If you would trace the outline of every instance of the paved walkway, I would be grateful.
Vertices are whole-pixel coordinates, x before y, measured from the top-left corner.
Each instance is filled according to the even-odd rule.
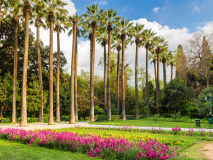
[[[59,129],[64,128],[81,127],[91,127],[98,128],[96,127],[109,128],[123,128],[124,126],[105,125],[88,124],[90,123],[88,122],[76,122],[76,124],[70,124],[67,122],[59,122],[61,123],[56,123],[53,125],[48,125],[48,123],[30,123],[29,122],[28,127],[19,127],[19,124],[12,124],[0,125],[1,130],[2,129],[11,128],[23,129],[27,130],[44,129]],[[152,127],[142,127],[132,126],[132,128],[137,129],[148,129],[146,130],[152,129]],[[190,129],[188,128],[181,128],[181,131],[187,131]],[[201,129],[199,128],[193,128],[194,131],[201,131]],[[202,129],[205,130],[207,132],[213,131],[213,129]],[[167,130],[172,130],[172,128],[162,128],[160,129]],[[159,129],[159,127],[154,127],[154,128]]]

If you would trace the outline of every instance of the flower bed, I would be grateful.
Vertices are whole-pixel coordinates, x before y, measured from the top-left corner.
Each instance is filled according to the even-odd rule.
[[[131,142],[127,139],[110,137],[102,139],[100,135],[93,135],[89,134],[84,136],[83,135],[79,136],[76,134],[65,131],[60,133],[51,130],[33,131],[27,131],[20,129],[0,129],[0,138],[8,139],[12,141],[20,141],[26,144],[32,144],[42,146],[49,148],[64,150],[69,150],[75,152],[86,152],[89,156],[96,157],[100,157],[106,159],[135,159],[137,160],[146,158],[147,159],[175,159],[178,155],[176,149],[178,148],[171,148],[155,140],[150,138],[145,141],[139,141]]]

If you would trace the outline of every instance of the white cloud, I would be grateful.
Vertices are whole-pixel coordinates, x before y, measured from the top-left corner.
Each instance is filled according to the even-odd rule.
[[[107,3],[107,1],[101,1],[100,0],[99,5],[106,5]]]
[[[158,13],[158,12],[160,8],[161,7],[156,7],[152,9],[155,14]]]
[[[193,8],[193,12],[200,12],[200,9],[196,4]]]

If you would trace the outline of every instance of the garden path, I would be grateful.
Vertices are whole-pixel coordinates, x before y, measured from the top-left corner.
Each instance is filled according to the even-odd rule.
[[[63,128],[80,127],[92,127],[97,128],[95,127],[112,128],[123,128],[124,126],[106,125],[88,124],[90,123],[86,121],[84,122],[76,122],[76,124],[70,124],[67,122],[62,122],[56,123],[53,125],[48,125],[48,123],[30,123],[29,122],[28,127],[19,127],[19,124],[6,124],[0,125],[0,128],[4,129],[9,128],[16,128],[28,130],[41,129],[59,129]],[[129,126],[130,127],[136,129],[152,129],[152,127],[145,127]],[[190,129],[188,128],[181,128],[181,131],[187,131]],[[201,129],[199,128],[193,128],[194,131],[201,131]],[[213,129],[203,129],[207,132],[213,131]],[[167,130],[172,130],[172,128],[162,128],[160,129]],[[160,127],[154,127],[157,129]]]
[[[207,144],[205,144],[203,148],[202,147],[203,152],[209,160],[213,160],[213,142]]]

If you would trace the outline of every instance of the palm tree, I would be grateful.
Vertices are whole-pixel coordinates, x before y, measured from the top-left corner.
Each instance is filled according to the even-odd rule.
[[[159,72],[160,74],[159,70],[160,56],[161,50],[165,45],[165,40],[164,38],[160,36],[157,36],[153,38],[153,44],[156,48],[157,58],[157,76],[156,91],[156,104],[157,114],[159,114],[159,109],[158,104],[159,98],[160,86],[159,82],[160,84],[159,76]]]
[[[119,110],[119,104],[120,106],[119,101],[119,76],[120,72],[119,74],[120,68],[119,70],[120,66],[120,53],[122,41],[121,39],[121,35],[118,33],[114,33],[113,36],[113,43],[114,43],[112,47],[113,49],[114,47],[117,51],[117,107]]]
[[[54,13],[56,13],[55,16],[55,29],[57,33],[57,70],[56,87],[56,121],[59,122],[60,120],[60,92],[59,94],[60,86],[60,34],[61,30],[65,31],[65,28],[62,26],[60,25],[62,24],[64,25],[65,24],[67,20],[67,17],[68,11],[65,9],[62,8],[66,5],[68,5],[66,3],[62,2],[61,1],[60,6],[61,8]]]
[[[49,119],[48,123],[49,125],[54,124],[53,113],[53,22],[55,19],[55,12],[52,10],[50,10],[48,14],[48,19],[50,23],[50,47],[49,64]]]
[[[107,89],[106,91],[107,87],[106,74],[107,69],[106,71],[106,65],[107,67],[106,62],[106,52],[107,36],[107,28],[105,27],[99,27],[100,29],[98,33],[97,31],[97,39],[98,43],[102,43],[101,44],[104,48],[104,111],[107,112]]]
[[[151,54],[149,54],[149,60],[151,60],[150,64],[153,63],[154,65],[155,81],[155,85],[157,82],[157,77],[156,66],[157,56],[156,49],[152,49],[152,47],[150,47]]]
[[[16,123],[16,91],[17,75],[18,57],[18,32],[19,18],[19,14],[21,10],[21,7],[20,0],[12,0],[4,2],[5,5],[4,6],[5,8],[3,9],[7,10],[11,10],[13,15],[14,31],[14,62],[13,79],[13,98],[12,115],[12,123]]]
[[[149,102],[149,86],[148,71],[148,57],[150,45],[150,42],[153,38],[156,33],[154,33],[151,29],[149,30],[144,30],[144,32],[142,34],[142,41],[140,45],[141,46],[145,46],[146,50],[146,99],[147,113],[147,117],[151,116],[150,115]]]
[[[114,28],[116,23],[119,19],[118,15],[117,17],[117,12],[112,9],[110,9],[106,11],[102,10],[100,12],[100,16],[99,16],[101,28],[103,26],[107,27],[108,35],[108,62],[107,79],[107,112],[108,120],[111,120],[111,103],[110,86],[110,75],[111,59],[111,36],[113,29]]]
[[[122,120],[126,120],[125,105],[125,91],[124,84],[125,86],[124,81],[125,78],[124,73],[125,73],[124,69],[126,68],[124,68],[125,64],[124,66],[125,60],[125,41],[127,33],[129,33],[129,31],[132,25],[129,20],[126,20],[122,18],[119,22],[118,20],[117,26],[119,30],[120,34],[121,32],[122,46]]]
[[[162,49],[161,56],[162,61],[163,65],[163,76],[164,88],[167,82],[166,79],[166,69],[167,57],[168,51],[169,51],[167,46],[164,46],[166,47]]]
[[[171,81],[173,78],[173,68],[175,61],[175,57],[172,52],[173,51],[169,51],[168,55],[167,56],[167,63],[168,61],[167,66],[170,65],[171,69]]]
[[[49,119],[48,124],[54,124],[53,113],[53,24],[55,20],[55,15],[59,14],[65,5],[68,5],[60,0],[45,0],[46,4],[47,2],[48,9],[47,7],[48,13],[48,19],[47,23],[49,24],[50,30],[50,48],[49,65]]]
[[[91,23],[92,29],[93,27],[92,37],[89,38],[92,38],[92,53],[90,57],[91,58],[90,61],[90,120],[91,122],[95,121],[94,112],[94,68],[95,50],[95,43],[96,31],[98,20],[99,9],[98,4],[94,4],[91,6],[86,7],[87,9],[86,13],[83,15],[85,18],[85,23]]]
[[[132,41],[131,44],[135,42],[136,46],[136,50],[135,65],[135,113],[136,119],[139,119],[139,115],[138,100],[138,50],[140,42],[141,41],[140,36],[142,35],[143,31],[144,25],[138,24],[136,22],[136,25],[131,27],[130,34],[131,36],[135,38],[136,39]]]
[[[20,127],[28,126],[27,125],[27,104],[26,100],[27,96],[27,73],[28,57],[29,39],[29,16],[31,12],[31,8],[30,4],[28,0],[24,1],[23,9],[25,21],[25,34],[24,51],[24,57],[23,70],[22,87],[22,99],[21,112],[21,116]]]
[[[33,13],[36,17],[35,21],[35,25],[37,29],[37,35],[36,39],[37,45],[38,63],[38,69],[39,81],[40,95],[41,103],[41,107],[39,111],[39,122],[43,122],[43,90],[42,73],[41,59],[40,48],[40,28],[41,26],[45,28],[47,28],[46,27],[42,20],[46,14],[46,6],[44,2],[45,1],[35,0],[32,8]]]
[[[73,26],[73,40],[72,55],[72,59],[71,74],[71,100],[70,115],[70,124],[74,124],[75,122],[75,113],[74,98],[74,82],[75,70],[76,64],[75,66],[76,60],[75,61],[76,56],[75,58],[76,54],[76,25],[78,21],[77,22],[77,18],[73,18],[72,20]]]
[[[0,29],[1,27],[1,7],[4,1],[2,0],[0,0]]]
[[[78,60],[77,56],[78,56],[77,48],[78,44],[77,46],[77,41],[78,37],[80,37],[84,35],[79,33],[81,33],[84,31],[80,29],[79,31],[79,26],[83,25],[82,21],[83,22],[82,16],[81,16],[77,14],[76,15],[70,16],[68,18],[69,20],[67,24],[66,25],[67,28],[73,27],[73,23],[72,22],[73,18],[77,18],[78,23],[76,23],[76,45],[75,60],[75,70],[74,85],[74,104],[75,108],[74,106],[75,114],[75,121],[78,121],[78,110],[77,95],[77,61],[78,63],[77,58]],[[73,33],[73,29],[70,29],[68,33],[68,37],[69,36]]]

